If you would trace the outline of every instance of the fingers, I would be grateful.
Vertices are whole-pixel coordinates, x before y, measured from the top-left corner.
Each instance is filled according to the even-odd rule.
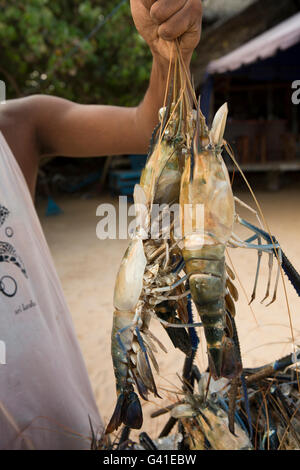
[[[202,14],[202,9],[201,0],[156,0],[153,4],[150,10],[150,16],[159,26],[158,31],[158,35],[163,39],[170,41],[186,33],[195,33],[201,24]]]
[[[163,0],[159,0],[151,3],[153,4],[150,10],[150,15],[153,20],[159,25],[165,22],[181,9],[182,9],[189,0],[177,0],[173,1]]]
[[[141,2],[144,6],[145,7],[149,10],[156,1],[157,0],[141,0]]]
[[[201,1],[196,0],[194,1],[187,1],[183,7],[166,21],[159,26],[158,32],[159,36],[166,40],[170,41],[175,39],[184,35],[188,35],[192,36],[199,33],[200,34],[202,14],[201,7]]]
[[[202,4],[201,0],[130,0],[132,12],[137,29],[149,45],[153,53],[165,58],[170,59],[170,42],[180,37],[180,48],[183,54],[183,58],[188,62],[191,58],[191,54],[199,42],[201,33],[202,8]]]
[[[189,17],[188,15],[183,15],[181,10],[178,12],[165,22],[160,25],[158,29],[158,34],[161,38],[166,40],[171,41],[183,35],[190,27],[194,19]]]

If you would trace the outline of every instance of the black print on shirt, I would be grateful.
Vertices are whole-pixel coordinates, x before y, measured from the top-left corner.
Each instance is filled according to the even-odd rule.
[[[6,227],[5,229],[5,233],[8,238],[11,238],[13,236],[14,232],[12,228],[10,227]]]
[[[4,241],[0,241],[0,263],[4,262],[13,264],[20,269],[24,276],[28,279],[28,277],[23,261],[17,253],[13,245],[9,243]],[[0,292],[7,297],[14,297],[16,294],[18,288],[17,283],[13,277],[8,275],[5,275],[0,278]],[[4,206],[0,204],[0,227],[2,227],[10,213],[10,211]],[[14,234],[12,227],[5,227],[5,233],[8,238],[11,238]]]
[[[24,275],[27,279],[28,277],[25,268],[25,267],[21,259],[14,248],[10,243],[6,242],[0,241],[0,263],[3,262],[12,263],[18,267]]]
[[[17,315],[21,313],[37,306],[37,305],[34,301],[30,300],[26,305],[26,303],[22,303],[15,311],[16,316]]]
[[[17,289],[17,284],[15,280],[12,276],[4,275],[0,280],[0,292],[2,292],[5,296],[9,297],[13,297],[16,295]]]
[[[5,207],[0,204],[0,228],[4,223],[9,214],[9,210]]]

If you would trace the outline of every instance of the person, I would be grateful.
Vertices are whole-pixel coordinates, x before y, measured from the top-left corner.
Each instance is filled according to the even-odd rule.
[[[148,44],[152,52],[153,62],[149,86],[142,102],[136,108],[129,108],[100,105],[82,105],[54,96],[36,95],[9,101],[0,105],[0,449],[89,449],[91,442],[91,427],[100,433],[103,428],[69,312],[33,203],[40,157],[45,156],[94,156],[116,154],[146,153],[153,129],[158,122],[158,110],[163,104],[170,58],[171,41],[180,37],[180,46],[185,65],[189,67],[193,51],[200,39],[202,13],[200,0],[131,0],[131,10],[136,27]]]

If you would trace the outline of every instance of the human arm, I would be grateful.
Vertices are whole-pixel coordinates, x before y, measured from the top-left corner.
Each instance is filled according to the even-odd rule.
[[[9,141],[30,188],[34,188],[39,158],[44,155],[83,156],[94,156],[118,154],[143,153],[147,151],[150,137],[158,120],[158,110],[163,104],[168,72],[171,43],[173,39],[180,37],[180,45],[185,65],[189,66],[192,53],[200,38],[201,28],[201,0],[131,0],[132,15],[137,28],[150,47],[153,57],[153,65],[148,89],[143,100],[137,107],[129,108],[98,105],[87,105],[79,104],[54,96],[39,95],[8,101],[0,110],[0,125]]]
[[[98,105],[82,105],[58,98],[42,96],[32,97],[37,115],[36,119],[37,133],[43,154],[53,154],[69,156],[101,155],[127,153],[143,153],[147,151],[149,139],[158,119],[158,110],[163,105],[168,72],[171,43],[173,39],[180,37],[180,46],[187,68],[189,65],[192,53],[200,38],[201,26],[201,0],[157,0],[131,0],[132,15],[137,28],[148,44],[153,54],[153,65],[148,89],[142,102],[137,107],[129,108]]]

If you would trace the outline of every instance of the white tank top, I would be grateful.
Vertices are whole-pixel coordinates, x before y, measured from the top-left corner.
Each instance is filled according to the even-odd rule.
[[[90,449],[90,432],[89,416],[95,431],[102,431],[102,425],[70,315],[50,253],[45,239],[24,177],[3,135],[0,130],[0,449]]]

